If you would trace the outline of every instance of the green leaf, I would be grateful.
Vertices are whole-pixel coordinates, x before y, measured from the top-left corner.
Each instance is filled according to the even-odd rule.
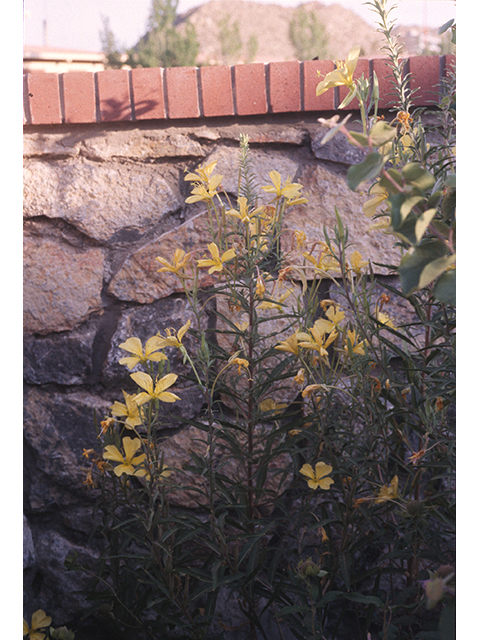
[[[455,259],[455,256],[448,255],[448,251],[446,245],[442,242],[438,240],[430,240],[421,245],[411,249],[402,259],[398,270],[399,272],[403,291],[408,295],[416,291],[425,287],[442,274]]]
[[[438,29],[438,34],[440,35],[444,33],[455,23],[455,19],[451,19],[444,24]]]
[[[395,138],[396,134],[396,128],[392,127],[385,121],[379,120],[373,126],[370,132],[370,140],[373,146],[379,147],[391,141]]]
[[[421,201],[423,200],[423,196],[413,196],[409,197],[402,193],[398,193],[389,198],[389,200],[391,207],[391,222],[392,226],[395,231],[399,230],[410,213],[412,208]]]
[[[386,190],[390,194],[396,194],[400,192],[384,174],[382,176],[379,182],[379,185]],[[394,182],[400,186],[403,184],[403,178],[401,173],[394,169],[387,170],[387,174],[391,177]]]
[[[456,305],[456,271],[455,269],[449,270],[442,274],[435,285],[433,290],[433,294],[438,301],[444,304],[448,304],[454,306]]]
[[[357,165],[352,165],[347,172],[347,181],[349,188],[354,192],[362,182],[373,179],[378,176],[384,165],[384,160],[381,154],[374,152],[367,156],[363,162]]]
[[[419,243],[429,225],[436,213],[436,209],[429,209],[420,215],[417,219],[415,226],[415,230],[416,242]]]
[[[433,175],[422,167],[419,163],[407,163],[402,170],[402,174],[406,182],[419,189],[424,191],[432,187],[435,183],[435,179]]]

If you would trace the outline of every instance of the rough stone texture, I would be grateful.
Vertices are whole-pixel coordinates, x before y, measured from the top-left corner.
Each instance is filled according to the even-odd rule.
[[[86,319],[94,312],[102,308],[101,295],[104,265],[104,257],[102,249],[92,248],[80,249],[51,239],[24,235],[24,328],[26,332],[42,334],[70,330]]]
[[[24,342],[24,381],[29,384],[39,384],[56,383],[64,385],[72,385],[85,384],[92,371],[93,346],[98,326],[98,318],[95,318],[70,332],[41,336],[25,335]]]
[[[323,227],[325,225],[330,238],[334,238],[333,229],[336,224],[335,208],[336,206],[344,225],[348,228],[350,251],[358,250],[363,258],[382,264],[393,264],[399,260],[400,254],[394,247],[392,237],[378,231],[370,232],[371,221],[362,211],[362,206],[370,197],[365,191],[353,192],[348,188],[344,177],[320,165],[309,165],[304,168],[297,180],[304,185],[304,191],[308,199],[308,203],[287,209],[284,219],[284,227],[293,230],[305,231],[308,241],[315,242],[324,240]],[[303,262],[301,254],[305,249],[291,251],[287,259],[288,264],[298,264]],[[290,249],[292,242],[291,236],[284,235],[284,250]],[[388,269],[373,265],[374,273],[388,273]]]
[[[327,160],[346,165],[356,164],[360,162],[364,159],[366,152],[350,144],[350,143],[344,134],[339,133],[322,145],[322,139],[330,129],[322,127],[313,137],[312,142],[312,150],[316,158],[323,160]]]
[[[24,187],[25,217],[45,216],[66,220],[86,235],[100,241],[108,241],[118,231],[127,229],[136,231],[140,234],[159,222],[163,217],[177,210],[183,203],[175,181],[167,181],[155,165],[145,164],[139,165],[131,161],[121,162],[101,163],[79,157],[76,162],[59,160],[49,163],[33,159],[25,162]]]

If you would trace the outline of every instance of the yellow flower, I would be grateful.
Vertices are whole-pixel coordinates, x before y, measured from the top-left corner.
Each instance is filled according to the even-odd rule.
[[[315,471],[310,464],[304,464],[300,470],[300,472],[308,478],[308,485],[311,489],[315,490],[319,487],[324,490],[328,490],[334,481],[332,478],[325,477],[334,469],[330,466],[323,462],[318,462],[315,466]]]
[[[398,477],[399,476],[395,475],[390,483],[381,487],[374,502],[375,504],[379,504],[387,501],[395,499],[398,497]]]
[[[139,408],[135,400],[135,395],[128,394],[124,391],[122,391],[124,396],[125,404],[123,404],[117,401],[112,405],[111,410],[112,415],[116,417],[126,417],[125,424],[126,427],[132,429],[142,424],[142,420],[139,412]]]
[[[350,331],[350,329],[347,333],[347,337],[345,341],[345,347],[344,351],[348,354],[349,350],[349,347],[351,347],[353,353],[360,355],[365,355],[365,351],[364,347],[365,345],[365,341],[362,341],[357,344],[356,330]]]
[[[127,475],[134,475],[142,478],[146,473],[145,469],[135,469],[135,467],[141,464],[146,459],[146,454],[135,456],[135,454],[141,447],[141,442],[139,438],[133,439],[125,436],[122,440],[124,452],[123,455],[115,445],[107,445],[102,458],[121,463],[114,468],[114,473],[119,477],[124,473]]]
[[[251,212],[249,212],[248,207],[248,202],[247,198],[243,196],[238,196],[237,202],[239,207],[239,211],[232,209],[226,212],[226,214],[239,219],[246,224],[252,223],[252,219],[256,217],[260,213],[266,208],[262,206],[255,209]]]
[[[282,341],[277,345],[276,344],[275,349],[289,353],[299,356],[299,350],[298,337],[296,332],[294,334]]]
[[[262,298],[266,290],[266,288],[264,280],[260,275],[257,279],[256,284],[255,294],[257,298]]]
[[[176,374],[170,373],[155,381],[155,385],[151,376],[143,372],[137,372],[130,375],[130,377],[145,391],[138,394],[135,398],[135,402],[139,405],[141,405],[152,400],[159,400],[166,403],[172,403],[180,399],[178,396],[170,392],[164,391],[174,384],[178,376]]]
[[[362,260],[362,255],[357,251],[355,251],[351,254],[350,259],[351,265],[351,269],[357,276],[361,276],[361,269],[369,265],[368,261]]]
[[[130,338],[125,342],[119,345],[120,348],[133,354],[133,356],[128,356],[119,360],[119,364],[125,364],[130,369],[131,369],[138,364],[145,364],[149,361],[160,361],[168,359],[163,353],[157,351],[162,348],[161,342],[157,336],[153,336],[146,342],[145,349],[143,349],[142,344],[139,338],[133,337]]]
[[[44,611],[40,609],[33,613],[32,618],[31,627],[28,626],[27,622],[23,618],[23,636],[27,635],[30,640],[43,640],[46,636],[46,634],[39,631],[39,629],[43,629],[49,626],[52,621],[51,617],[47,616]]]
[[[276,198],[279,199],[283,196],[287,201],[287,205],[300,204],[307,202],[307,198],[301,197],[300,192],[303,187],[300,183],[292,183],[290,177],[288,177],[284,185],[281,184],[281,174],[273,169],[269,174],[273,186],[262,186],[261,188],[266,192],[275,194]]]
[[[180,277],[185,277],[185,268],[192,254],[188,253],[187,254],[184,250],[176,248],[171,264],[165,258],[161,257],[154,258],[163,265],[157,272],[170,272]]]
[[[285,403],[277,403],[273,398],[268,398],[260,403],[259,407],[262,412],[271,412],[275,415],[281,413],[283,409],[285,409],[288,405]]]
[[[327,245],[323,241],[320,245],[320,251],[316,260],[312,255],[313,249],[309,252],[302,253],[302,256],[313,265],[314,269],[323,273],[327,271],[339,271],[340,269],[338,262],[332,255]]]
[[[388,191],[377,183],[372,186],[370,190],[370,194],[374,194],[374,197],[369,200],[365,202],[362,208],[363,212],[369,217],[373,217],[376,213],[377,208],[388,198]]]
[[[317,86],[315,95],[320,96],[329,89],[339,86],[347,86],[352,93],[355,89],[355,86],[353,78],[360,54],[361,49],[359,45],[357,45],[350,50],[345,61],[346,62],[336,62],[336,69],[326,74],[325,78]]]
[[[258,305],[258,309],[277,309],[281,311],[283,306],[283,302],[291,295],[292,291],[287,290],[273,301],[264,300]]]
[[[314,326],[308,329],[309,333],[300,332],[296,335],[301,342],[299,342],[299,346],[309,350],[314,350],[318,352],[320,356],[326,357],[328,356],[327,347],[338,337],[338,332],[330,327],[332,323],[324,319],[320,319],[315,322]],[[324,337],[326,333],[330,334],[326,341]]]
[[[220,258],[219,250],[218,246],[212,242],[207,247],[211,254],[212,259],[202,259],[197,261],[198,266],[201,268],[206,267],[210,267],[208,273],[211,274],[214,272],[221,272],[224,267],[224,263],[234,258],[236,255],[235,249],[232,248],[223,253],[223,254]]]
[[[182,342],[184,336],[190,327],[192,322],[189,319],[186,324],[181,327],[175,335],[175,330],[171,328],[166,329],[166,337],[159,335],[158,337],[161,343],[162,348],[169,347],[176,347],[180,349],[184,348]]]
[[[294,235],[296,243],[297,248],[299,249],[303,247],[306,241],[307,237],[305,232],[300,230],[294,230]]]
[[[386,326],[388,326],[392,328],[396,328],[395,327],[392,321],[388,315],[388,314],[379,311],[376,313],[376,317],[377,321]]]
[[[218,174],[211,175],[218,161],[214,161],[208,165],[202,166],[196,169],[194,173],[189,173],[184,177],[185,181],[192,181],[197,182],[199,181],[209,185],[212,178]]]
[[[337,311],[337,307],[334,305],[330,305],[327,310],[325,314],[333,327],[337,327],[342,320],[343,320],[345,316],[345,312],[341,311]]]

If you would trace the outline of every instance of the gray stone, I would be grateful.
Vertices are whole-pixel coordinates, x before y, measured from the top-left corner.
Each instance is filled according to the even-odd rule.
[[[92,370],[92,364],[93,344],[98,327],[98,319],[95,318],[80,327],[69,332],[45,336],[25,335],[24,340],[24,379],[27,384],[37,384],[56,383],[66,385],[85,384]]]
[[[35,550],[31,529],[28,522],[27,518],[23,514],[23,570],[28,569],[34,566],[36,561]]]
[[[332,138],[324,144],[322,144],[322,139],[330,129],[322,126],[319,131],[313,136],[311,146],[313,152],[318,159],[331,161],[349,166],[355,164],[362,162],[366,155],[366,151],[352,145],[343,133],[338,133]]]
[[[112,403],[101,398],[81,391],[65,394],[33,387],[25,389],[24,398],[24,435],[28,451],[33,455],[34,463],[27,468],[28,477],[26,484],[30,509],[40,511],[54,507],[74,503],[79,499],[89,499],[88,490],[84,484],[86,476],[86,462],[82,456],[83,450],[96,446],[96,433],[94,425],[95,410],[100,421]]]
[[[24,235],[24,330],[28,333],[45,334],[73,329],[92,314],[102,308],[101,294],[104,268],[104,255],[102,250],[97,248],[87,248],[81,249],[53,239]]]

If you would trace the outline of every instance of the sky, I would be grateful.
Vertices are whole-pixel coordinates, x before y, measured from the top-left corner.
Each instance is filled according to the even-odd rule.
[[[44,45],[46,40],[47,46],[90,51],[101,51],[101,45],[99,33],[102,29],[102,16],[108,16],[112,30],[120,47],[132,47],[145,32],[151,0],[24,0],[24,13],[23,40],[26,45]],[[414,24],[437,28],[455,16],[455,0],[397,0],[391,4],[398,6],[391,15],[396,17],[398,24]],[[373,26],[376,16],[365,4],[364,0],[320,0],[324,5],[339,4],[354,11]],[[205,2],[207,0],[179,0],[179,12],[182,13]],[[261,2],[294,7],[300,5],[302,0],[255,0]]]

